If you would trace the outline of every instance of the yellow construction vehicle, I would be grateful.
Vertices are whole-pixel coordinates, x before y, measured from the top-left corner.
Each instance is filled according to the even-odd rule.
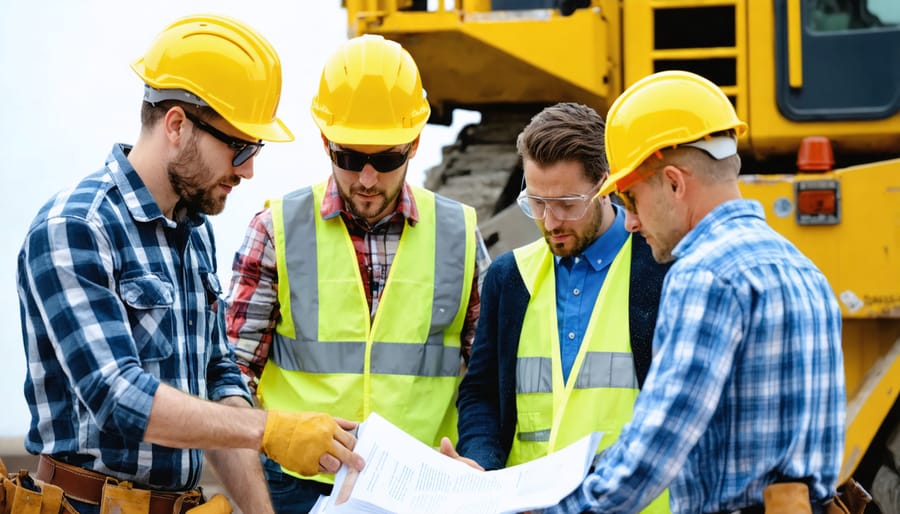
[[[723,89],[751,129],[739,142],[743,160],[742,189],[745,196],[762,201],[770,224],[797,244],[828,276],[843,308],[845,373],[848,395],[847,439],[841,481],[853,476],[873,493],[883,512],[900,513],[900,225],[900,39],[900,2],[893,0],[344,0],[350,36],[372,32],[400,42],[417,60],[432,109],[431,123],[449,124],[455,108],[481,112],[481,122],[464,127],[454,144],[444,148],[444,162],[429,171],[426,186],[476,206],[484,235],[494,255],[537,236],[531,222],[514,212],[514,200],[521,186],[522,169],[515,152],[515,136],[541,107],[561,101],[579,101],[604,113],[621,90],[645,75],[667,69],[683,69],[704,75]]]

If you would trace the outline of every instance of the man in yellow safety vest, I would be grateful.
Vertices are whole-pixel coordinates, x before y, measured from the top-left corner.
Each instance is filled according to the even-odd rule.
[[[594,431],[605,432],[600,448],[609,447],[632,416],[632,408],[650,364],[652,339],[662,281],[668,266],[656,264],[644,238],[625,229],[625,211],[607,196],[595,197],[609,173],[604,151],[604,120],[592,109],[581,104],[562,103],[547,108],[535,116],[517,139],[518,150],[523,159],[524,187],[517,200],[524,213],[535,220],[544,238],[500,256],[490,267],[482,287],[483,303],[470,367],[460,389],[458,453],[488,469],[523,463],[546,455]],[[652,504],[648,512],[669,512],[665,493]],[[444,453],[457,456],[445,442]]]
[[[274,198],[251,222],[244,245],[237,253],[227,318],[228,334],[245,373],[258,383],[257,394],[264,407],[300,411],[315,409],[349,420],[361,421],[374,411],[428,445],[438,446],[441,436],[455,433],[457,389],[479,312],[476,217],[474,209],[405,182],[408,160],[414,157],[430,111],[415,62],[399,44],[376,36],[363,36],[346,41],[325,64],[319,90],[312,103],[312,117],[321,131],[324,150],[331,160],[332,174],[327,181]],[[264,469],[277,513],[308,512],[320,494],[330,494],[334,476],[326,474],[303,478],[296,471],[265,458]]]

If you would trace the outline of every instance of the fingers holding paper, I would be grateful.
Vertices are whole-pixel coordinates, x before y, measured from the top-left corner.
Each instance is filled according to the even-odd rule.
[[[280,411],[268,411],[261,449],[270,457],[289,469],[296,471],[305,476],[310,476],[322,471],[333,472],[337,470],[342,462],[354,469],[361,470],[364,465],[363,458],[352,452],[357,439],[345,430],[355,428],[356,424],[345,420],[333,418],[327,414],[310,412],[301,413]]]
[[[352,452],[356,443],[356,439],[355,435],[358,425],[358,423],[340,418],[333,418],[338,426],[334,433],[333,450],[331,456],[338,459],[337,467],[328,470],[328,472],[333,473],[337,471],[341,463],[346,463],[352,470],[361,471],[365,463],[362,457],[357,454]]]
[[[480,471],[484,471],[484,468],[471,458],[461,457],[448,437],[442,437],[440,448],[440,453],[446,456],[463,463],[471,467]]]

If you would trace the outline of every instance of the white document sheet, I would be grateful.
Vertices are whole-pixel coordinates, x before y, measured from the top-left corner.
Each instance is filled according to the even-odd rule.
[[[591,464],[602,434],[593,433],[559,451],[534,461],[500,470],[483,472],[447,457],[417,440],[375,413],[359,426],[359,436],[355,451],[365,459],[366,465],[361,474],[342,466],[335,478],[335,487],[330,497],[322,497],[310,514],[380,513],[495,514],[522,512],[554,505],[580,485]]]

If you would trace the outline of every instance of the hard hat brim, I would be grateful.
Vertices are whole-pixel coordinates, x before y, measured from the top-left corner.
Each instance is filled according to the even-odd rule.
[[[606,196],[610,194],[615,192],[619,192],[618,187],[618,182],[627,175],[630,173],[625,172],[623,173],[619,173],[611,174],[604,183],[598,192],[595,196],[595,198]]]
[[[296,138],[280,118],[276,118],[267,124],[257,124],[234,122],[230,122],[233,126],[242,132],[256,139],[273,142],[291,142]]]

